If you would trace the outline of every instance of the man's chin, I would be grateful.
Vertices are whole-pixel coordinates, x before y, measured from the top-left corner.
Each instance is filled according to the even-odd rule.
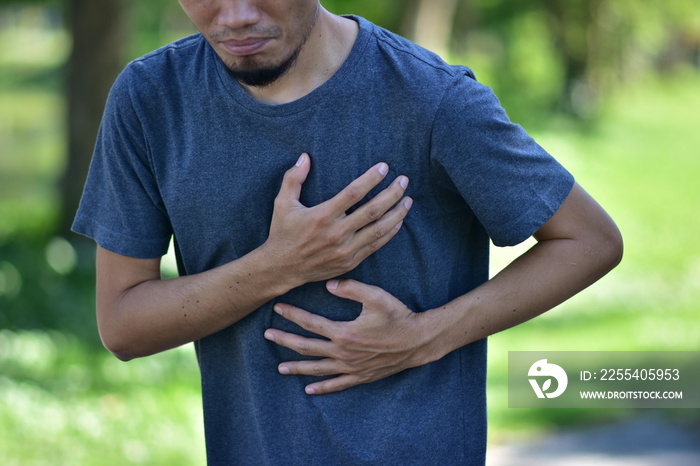
[[[288,68],[281,69],[280,66],[276,68],[267,68],[252,70],[233,70],[229,69],[229,74],[240,83],[254,87],[264,87],[273,83],[285,74]]]
[[[299,54],[301,48],[297,48],[288,58],[278,65],[274,66],[260,66],[256,67],[250,64],[245,68],[228,66],[230,75],[239,82],[246,85],[254,87],[264,87],[275,82],[290,70],[294,64]]]

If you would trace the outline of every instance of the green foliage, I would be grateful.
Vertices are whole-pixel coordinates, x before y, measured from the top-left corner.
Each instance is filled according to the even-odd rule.
[[[55,225],[58,199],[54,183],[62,166],[62,159],[64,142],[64,121],[60,116],[62,112],[62,101],[56,93],[33,89],[31,85],[23,89],[15,87],[5,88],[0,83],[0,134],[3,142],[0,150],[0,244],[4,238],[20,235],[50,235]]]
[[[181,37],[197,32],[189,19],[182,10],[178,2],[170,0],[150,0],[146,2],[133,0],[127,2],[130,28],[129,41],[125,59],[128,61],[143,55]]]
[[[334,14],[351,14],[361,16],[385,28],[398,33],[402,27],[402,17],[411,2],[406,0],[385,0],[381,1],[371,0],[322,0],[322,5]]]
[[[69,242],[62,238],[56,237],[48,241],[34,240],[16,240],[0,245],[0,328],[17,330],[24,329],[53,329],[78,336],[84,341],[97,347],[99,343],[94,316],[94,288],[95,284],[94,255],[89,252],[93,247],[86,250],[84,242],[78,243],[84,250],[79,254]]]

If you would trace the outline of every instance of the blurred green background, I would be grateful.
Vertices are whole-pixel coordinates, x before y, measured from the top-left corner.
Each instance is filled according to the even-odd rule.
[[[602,281],[544,316],[491,338],[489,372],[490,440],[496,444],[517,435],[530,435],[570,425],[587,425],[638,415],[631,410],[516,410],[507,408],[507,350],[699,350],[700,248],[697,243],[700,158],[700,9],[697,0],[652,1],[644,0],[330,0],[321,3],[332,12],[359,14],[440,53],[448,62],[470,65],[480,80],[495,89],[508,113],[575,174],[579,182],[608,210],[623,232],[626,247],[624,262]],[[175,0],[69,0],[13,1],[0,1],[0,458],[3,465],[80,464],[204,464],[198,369],[190,346],[126,364],[116,360],[101,347],[94,319],[94,246],[67,231],[83,183],[106,93],[125,62],[194,30]],[[700,422],[697,410],[665,410],[658,414],[694,430]],[[525,246],[492,251],[494,272],[524,250]],[[173,274],[172,261],[164,261],[164,274]]]

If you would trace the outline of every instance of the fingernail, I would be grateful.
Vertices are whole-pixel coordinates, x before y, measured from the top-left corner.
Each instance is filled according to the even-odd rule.
[[[302,154],[297,161],[295,165],[297,167],[298,167],[302,165],[306,154]]]
[[[280,366],[279,369],[279,373],[285,375],[289,375],[290,373],[290,369],[286,366]]]
[[[274,335],[270,332],[266,331],[264,334],[265,339],[269,340],[270,341],[274,341]]]
[[[306,387],[305,389],[305,393],[309,395],[312,395],[316,393],[316,391],[311,387]]]
[[[412,207],[413,201],[411,198],[408,198],[404,201],[404,205],[406,209],[410,209]]]
[[[277,313],[281,315],[283,314],[283,312],[280,306],[276,305],[273,308],[273,310]]]
[[[403,176],[402,176],[400,177],[399,178],[399,183],[402,188],[405,189],[407,188],[409,181],[407,177]]]
[[[327,288],[330,290],[336,290],[338,286],[339,282],[338,280],[330,280],[327,284]]]
[[[378,168],[378,170],[382,175],[386,175],[388,172],[388,165],[385,163],[381,163]]]

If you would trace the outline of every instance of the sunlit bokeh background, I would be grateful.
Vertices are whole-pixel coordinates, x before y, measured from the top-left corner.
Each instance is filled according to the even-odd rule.
[[[635,410],[516,410],[507,408],[507,351],[512,350],[700,350],[700,249],[698,245],[700,186],[700,8],[697,0],[328,0],[321,3],[332,12],[358,14],[440,53],[448,62],[470,65],[479,80],[493,87],[509,114],[576,175],[579,182],[607,209],[624,233],[625,261],[598,284],[538,319],[490,338],[489,372],[490,439],[493,445],[573,426],[594,425],[639,416]],[[119,70],[131,59],[194,31],[175,0],[6,0],[0,1],[0,462],[5,465],[78,464],[204,464],[198,371],[191,346],[125,364],[116,360],[101,347],[94,320],[94,246],[68,231],[89,160],[106,93]],[[654,414],[692,431],[700,424],[697,410],[661,410]],[[493,251],[494,274],[528,245]],[[164,261],[164,275],[175,274],[172,258]]]

